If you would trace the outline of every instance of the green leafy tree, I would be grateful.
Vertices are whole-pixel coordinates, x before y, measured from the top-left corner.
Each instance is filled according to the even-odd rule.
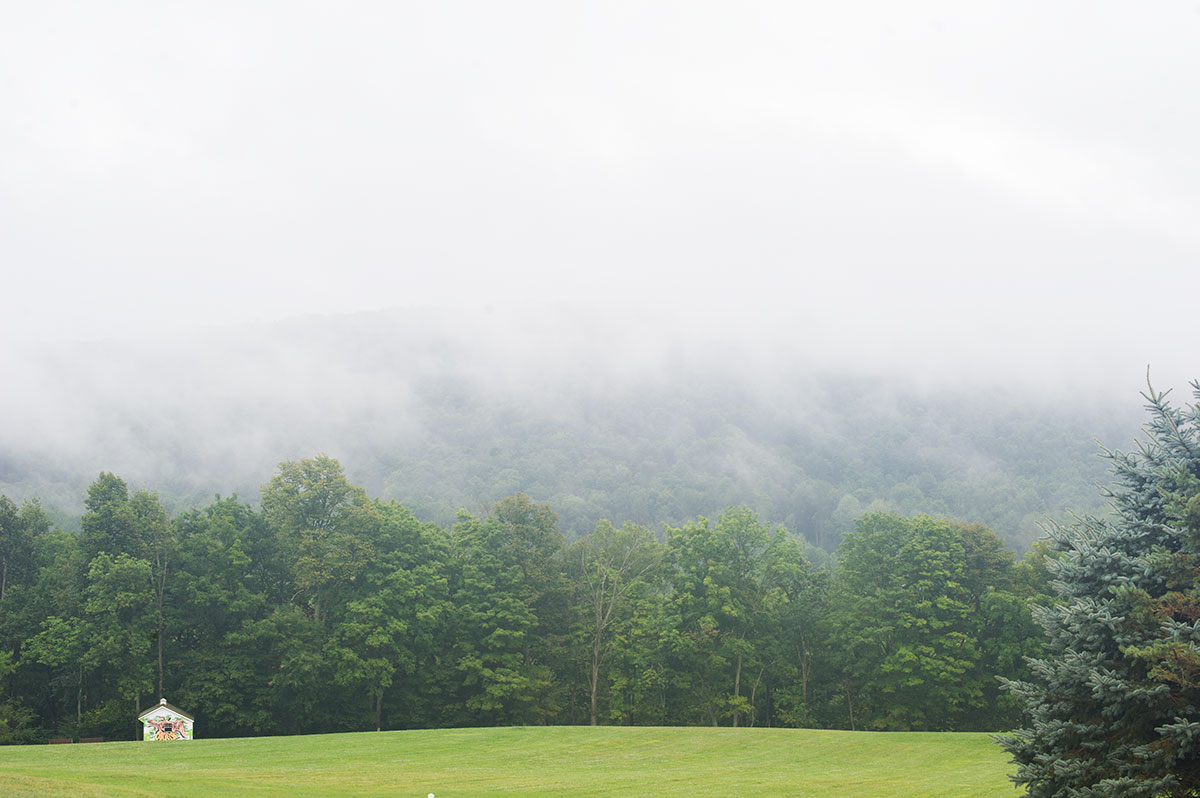
[[[598,700],[602,666],[610,651],[613,625],[625,614],[632,593],[661,566],[665,552],[646,528],[628,523],[618,529],[603,519],[592,533],[576,543],[571,553],[582,608],[583,626],[590,654],[589,672],[589,724],[598,724]]]
[[[130,708],[134,717],[142,708],[143,700],[153,689],[151,643],[155,622],[152,593],[147,589],[151,582],[152,567],[146,560],[123,554],[112,557],[104,552],[93,559],[89,567],[84,609],[88,623],[88,648],[84,658],[100,667],[105,679],[98,687],[101,695],[108,695],[109,699],[99,715],[109,727],[109,734],[115,737],[127,735],[134,725],[130,719]]]
[[[118,590],[117,583],[135,573],[144,574],[143,594],[152,597],[153,605],[150,611],[156,640],[156,685],[160,696],[163,689],[165,624],[166,618],[164,603],[170,562],[174,545],[172,527],[157,496],[144,490],[130,494],[125,482],[111,473],[103,472],[89,488],[85,504],[87,511],[81,521],[81,542],[88,564],[89,615],[95,623],[103,616],[100,610],[105,596],[112,601],[127,600],[126,585]],[[109,663],[116,655],[114,641],[119,638],[117,627],[111,627],[100,635],[106,644],[94,651],[96,662]],[[118,690],[136,704],[151,689],[122,687]],[[129,609],[128,605],[121,621],[136,624],[139,629],[145,618]],[[142,668],[131,663],[120,671],[122,684]],[[140,650],[133,642],[141,638],[134,634],[125,641]],[[111,595],[104,593],[108,588],[117,591]]]
[[[538,616],[526,598],[520,567],[501,558],[503,526],[493,519],[481,520],[463,514],[453,527],[454,555],[450,582],[454,612],[451,628],[453,666],[459,677],[455,692],[459,697],[461,714],[450,721],[493,724],[526,722],[536,718],[550,684],[550,671],[525,655],[534,644]]]
[[[79,656],[54,656],[54,665],[33,655],[33,641],[42,631],[48,618],[74,619],[82,616],[86,566],[78,535],[53,529],[36,538],[37,573],[27,586],[13,586],[0,613],[0,632],[3,636],[5,649],[15,653],[17,669],[10,678],[15,694],[39,713],[39,725],[53,730],[73,716],[77,719],[82,716],[84,688],[82,676],[83,668]]]
[[[978,681],[964,678],[973,669],[980,656],[970,620],[970,594],[964,585],[967,577],[963,545],[952,524],[927,517],[911,519],[885,513],[873,513],[858,520],[839,548],[838,592],[833,601],[830,645],[844,664],[844,694],[850,708],[851,722],[870,728],[900,730],[951,730],[962,712],[982,700],[982,686]]]
[[[334,689],[334,665],[327,653],[329,630],[301,607],[286,604],[264,618],[245,622],[239,632],[230,636],[231,642],[252,648],[257,653],[252,663],[258,675],[257,681],[268,688],[267,699],[273,726],[280,732],[292,734],[342,730],[335,721],[341,709],[335,705],[345,700],[344,694]]]
[[[453,548],[450,585],[454,615],[451,625],[451,655],[459,680],[455,688],[464,713],[452,722],[503,723],[545,723],[560,711],[560,696],[553,666],[561,662],[566,638],[568,591],[562,571],[563,540],[552,511],[520,494],[498,503],[490,516],[481,520],[462,512],[451,531]]]
[[[328,605],[345,585],[353,581],[375,555],[369,540],[369,529],[378,523],[364,490],[350,483],[338,461],[326,455],[281,463],[277,474],[262,488],[262,507],[268,523],[279,537],[281,553],[287,558],[295,591],[293,598],[302,598],[315,619],[321,623],[330,611]]]
[[[274,535],[269,531],[261,514],[235,498],[218,498],[206,507],[184,513],[174,520],[175,540],[174,568],[167,584],[165,608],[172,640],[166,667],[166,687],[180,705],[194,708],[202,734],[218,737],[279,732],[272,706],[271,680],[276,675],[268,671],[266,650],[256,647],[260,640],[245,631],[286,603],[286,566],[276,552]]]
[[[150,657],[153,624],[152,598],[148,589],[150,566],[146,561],[122,553],[114,557],[102,551],[89,564],[81,605],[70,614],[45,618],[38,634],[26,641],[23,651],[32,660],[62,670],[75,676],[76,722],[86,725],[85,712],[91,710],[91,731],[105,736],[124,737],[132,733],[130,709],[140,710],[141,699],[150,693],[154,681]]]
[[[130,501],[129,508],[138,537],[143,543],[142,549],[149,567],[148,586],[154,601],[154,618],[156,645],[157,694],[161,697],[163,693],[164,651],[164,640],[166,621],[165,600],[170,569],[176,546],[174,528],[156,495],[141,491],[134,494]]]
[[[694,698],[681,654],[689,648],[680,630],[678,605],[671,598],[669,576],[663,572],[656,579],[643,581],[630,592],[630,611],[627,617],[618,617],[613,623],[613,639],[608,670],[608,720],[625,725],[667,725],[681,723],[685,718],[694,716]]]
[[[727,718],[735,727],[754,714],[754,707],[745,692],[744,672],[764,667],[764,641],[775,613],[779,578],[787,574],[779,557],[785,545],[801,563],[804,557],[782,528],[772,531],[747,507],[732,507],[721,514],[715,525],[702,517],[682,527],[668,530],[668,540],[676,572],[675,597],[695,694],[697,709],[714,725]]]
[[[789,536],[777,535],[769,552],[768,567],[773,588],[770,597],[770,609],[761,631],[764,665],[755,681],[756,686],[765,679],[764,687],[769,697],[770,713],[760,713],[768,725],[809,726],[816,722],[813,710],[813,689],[818,680],[816,673],[829,663],[819,663],[821,642],[825,634],[829,585],[829,573],[813,569],[797,541]],[[751,704],[758,704],[752,689]]]
[[[22,645],[22,655],[25,659],[52,668],[55,673],[52,684],[60,690],[73,698],[75,721],[80,724],[83,714],[87,678],[97,665],[88,657],[90,630],[89,625],[80,615],[54,616],[44,619],[38,632],[24,641]]]
[[[38,537],[48,532],[50,525],[39,503],[35,501],[26,502],[19,508],[5,496],[0,496],[0,602],[4,601],[13,584],[27,584],[36,576],[36,549]]]
[[[334,630],[329,652],[335,663],[335,682],[364,688],[371,700],[375,730],[382,729],[384,699],[398,679],[408,684],[399,691],[408,711],[409,724],[419,715],[418,706],[426,702],[429,670],[437,666],[437,637],[448,613],[447,548],[441,529],[419,522],[406,508],[394,503],[376,505],[383,523],[372,542],[380,556],[367,572],[361,594],[348,602]]]
[[[17,667],[13,653],[6,651],[0,651],[0,745],[33,742],[34,732],[35,713],[23,704],[18,697],[11,693],[11,677]]]
[[[124,480],[109,472],[102,472],[97,479],[89,486],[85,503],[86,512],[81,520],[81,542],[88,562],[103,551],[113,556],[123,553],[137,557],[142,555],[143,541],[138,533],[136,520],[131,506],[128,487]]]
[[[1047,597],[1049,582],[1029,572],[1032,562],[1018,570],[1014,554],[997,534],[982,524],[950,522],[950,526],[963,546],[963,582],[970,611],[970,633],[976,640],[979,652],[974,668],[963,677],[963,681],[981,685],[982,699],[963,712],[957,723],[958,728],[968,730],[991,730],[1012,728],[1020,722],[1021,713],[1018,702],[1002,690],[998,678],[1022,678],[1028,675],[1025,659],[1042,653],[1042,636],[1031,612],[1031,601]]]

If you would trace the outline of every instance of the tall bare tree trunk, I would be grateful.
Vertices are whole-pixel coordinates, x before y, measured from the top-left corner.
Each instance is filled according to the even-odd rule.
[[[163,687],[163,632],[161,616],[161,607],[160,605],[159,618],[160,618],[158,627],[157,642],[158,674],[158,694],[159,698],[164,698]]]
[[[752,710],[750,715],[749,726],[754,728],[756,721],[756,712],[754,712],[757,690],[761,682],[762,676],[765,670],[765,665],[760,668],[759,673],[756,678],[750,694],[749,702]],[[770,725],[770,719],[768,715],[768,725]]]
[[[613,592],[606,609],[604,598],[606,594],[603,590],[593,596],[593,604],[595,615],[593,633],[590,709],[590,725],[594,726],[598,725],[598,683],[600,666],[604,657],[603,642],[605,632],[617,603],[618,596],[617,589],[619,582],[613,584]]]
[[[737,656],[737,662],[735,672],[735,677],[734,694],[735,698],[740,698],[740,678],[742,666],[742,655],[740,651]],[[733,712],[732,727],[739,727],[740,710],[740,706]]]
[[[598,628],[596,633],[593,638],[593,643],[590,694],[590,725],[594,726],[598,725],[598,679],[600,663],[601,633]]]
[[[807,647],[805,638],[801,637],[801,654],[800,658],[801,676],[802,700],[805,708],[806,715],[808,711],[807,704],[807,688],[811,663],[810,660],[811,655]]]
[[[163,657],[164,627],[165,623],[163,610],[165,589],[168,571],[168,555],[167,542],[160,537],[156,546],[154,554],[156,571],[153,584],[156,602],[157,650],[157,692],[160,699],[165,697],[163,689],[163,674],[164,670]]]

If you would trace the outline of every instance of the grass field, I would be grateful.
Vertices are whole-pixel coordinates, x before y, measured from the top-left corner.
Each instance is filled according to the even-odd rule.
[[[1003,751],[984,734],[882,733],[774,729],[579,727],[518,727],[514,728],[408,731],[155,743],[129,742],[0,748],[0,796],[20,796],[222,796],[425,796],[432,792],[439,798],[491,795],[659,796],[786,796],[932,798],[1019,796],[1005,774],[1012,769]]]

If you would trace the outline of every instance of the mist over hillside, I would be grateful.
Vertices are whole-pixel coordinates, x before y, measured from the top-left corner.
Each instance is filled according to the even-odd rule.
[[[651,310],[548,305],[503,308],[426,308],[337,316],[314,316],[161,338],[49,344],[28,350],[8,368],[19,388],[0,397],[0,492],[18,499],[38,495],[64,526],[78,518],[86,485],[103,469],[157,492],[174,511],[232,492],[251,502],[280,461],[325,452],[341,459],[350,477],[374,495],[399,500],[427,519],[446,524],[460,507],[476,512],[518,490],[553,505],[568,535],[584,534],[602,517],[659,527],[742,503],[820,546],[833,547],[858,514],[875,508],[985,522],[1016,547],[1028,546],[1044,516],[1104,509],[1093,482],[1107,473],[1095,442],[1127,447],[1141,422],[1131,397],[1062,385],[1048,391],[1031,380],[1000,382],[950,369],[935,377],[900,363],[864,363],[800,336],[781,336],[709,316],[688,327]]]
[[[741,502],[829,547],[857,511],[879,505],[983,521],[1023,545],[1042,515],[1099,506],[1091,480],[1105,476],[1092,439],[1126,448],[1137,431],[1146,363],[1160,389],[1195,378],[1194,310],[1200,171],[1193,140],[1200,107],[1183,102],[1200,67],[1195,9],[1168,3],[1134,14],[1122,4],[1020,2],[983,10],[959,2],[764,3],[753,13],[719,0],[675,4],[369,3],[351,13],[326,3],[190,6],[137,1],[93,8],[50,1],[11,5],[0,34],[0,92],[0,253],[8,302],[0,316],[0,491],[43,498],[63,524],[76,523],[85,486],[107,468],[180,508],[232,491],[251,501],[280,461],[328,451],[359,482],[440,521],[519,489],[554,505],[572,535],[604,515],[658,525]]]

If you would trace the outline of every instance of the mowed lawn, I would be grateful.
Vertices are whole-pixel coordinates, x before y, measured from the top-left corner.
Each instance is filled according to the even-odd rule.
[[[1005,753],[983,733],[876,733],[777,729],[578,727],[517,727],[513,728],[428,730],[237,739],[214,739],[172,743],[123,742],[0,748],[0,796],[172,796],[411,796],[445,798],[488,795],[541,796],[820,796],[831,798],[866,796],[952,798],[956,796],[1016,798],[1019,794],[1005,776],[1012,768]]]

